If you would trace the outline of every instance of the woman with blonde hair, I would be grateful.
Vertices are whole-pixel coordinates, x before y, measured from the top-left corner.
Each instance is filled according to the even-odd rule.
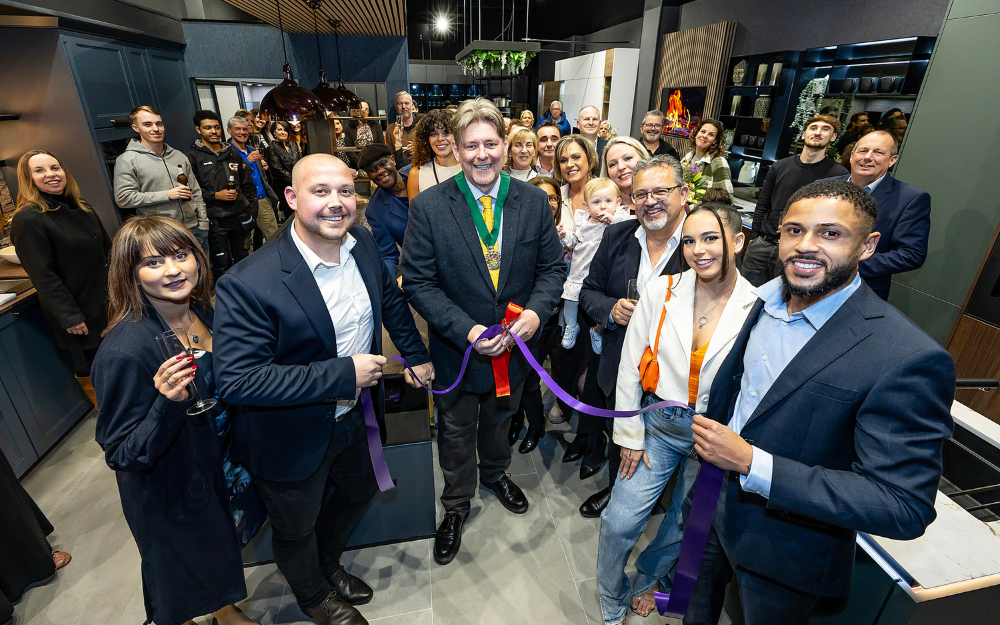
[[[239,466],[224,474],[219,438],[230,426],[223,403],[199,414],[187,415],[192,398],[189,389],[196,388],[202,399],[216,395],[212,364],[212,333],[211,274],[207,257],[189,230],[176,220],[162,216],[142,216],[126,221],[113,239],[109,272],[110,320],[94,364],[94,382],[100,405],[95,438],[104,451],[108,466],[115,471],[124,515],[140,552],[146,621],[164,625],[190,624],[197,617],[212,613],[220,625],[254,624],[233,604],[247,597],[239,540],[233,520],[244,525],[257,506],[231,510],[227,479],[239,486],[240,495],[254,493]],[[192,350],[163,358],[156,337],[172,329]],[[258,517],[251,531],[264,522]]]
[[[636,139],[626,136],[621,136],[610,139],[605,147],[601,161],[601,177],[610,178],[619,189],[622,204],[629,208],[630,214],[635,215],[634,202],[631,197],[632,181],[632,173],[638,163],[642,160],[650,158],[648,150]]]
[[[58,348],[71,353],[78,382],[91,399],[95,401],[90,380],[90,365],[101,342],[101,331],[107,323],[108,275],[108,257],[111,241],[100,219],[89,204],[81,198],[79,188],[73,177],[55,156],[44,150],[31,150],[22,156],[17,164],[18,194],[15,213],[12,218],[11,237],[20,261],[37,292],[41,309],[52,330]]]
[[[529,129],[533,129],[535,124],[535,120],[532,111],[525,109],[520,112],[519,118],[521,125]]]
[[[524,126],[515,126],[508,136],[508,146],[505,167],[512,177],[526,182],[539,175],[534,168],[537,163],[538,145],[537,137],[532,129]]]

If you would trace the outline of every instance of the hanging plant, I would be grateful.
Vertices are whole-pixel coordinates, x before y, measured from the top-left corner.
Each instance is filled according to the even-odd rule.
[[[823,95],[826,93],[829,77],[816,78],[810,81],[801,92],[794,119],[790,127],[797,129],[799,135],[803,130],[806,123],[810,118],[818,113],[818,108]]]
[[[483,73],[487,71],[506,72],[513,74],[523,71],[529,62],[536,56],[537,52],[482,50],[474,50],[456,62],[463,68],[463,73],[476,72]]]

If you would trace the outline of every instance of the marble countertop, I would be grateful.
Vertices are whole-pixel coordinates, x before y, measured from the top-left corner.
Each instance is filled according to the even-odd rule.
[[[898,541],[876,536],[868,537],[894,559],[905,572],[904,578],[910,578],[922,588],[931,589],[1000,574],[1000,521],[987,523],[978,519],[955,503],[945,494],[939,492],[934,506],[938,516],[928,527],[923,537],[908,541]],[[955,421],[995,446],[1000,447],[1000,426],[956,401],[951,409]]]

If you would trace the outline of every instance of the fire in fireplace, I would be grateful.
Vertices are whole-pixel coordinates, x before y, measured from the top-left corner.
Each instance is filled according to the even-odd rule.
[[[663,133],[670,136],[686,138],[690,136],[701,121],[707,92],[707,87],[685,87],[683,88],[664,88],[661,93],[661,105],[664,116],[664,124]]]

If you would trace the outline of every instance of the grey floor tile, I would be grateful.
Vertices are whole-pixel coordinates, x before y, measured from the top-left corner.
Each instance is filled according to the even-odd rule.
[[[95,440],[96,412],[93,412],[75,426],[73,430],[48,453],[44,460],[31,470],[21,483],[46,515],[51,514],[61,503],[88,471],[98,462],[103,461],[103,452]]]
[[[434,565],[431,569],[435,625],[502,624],[515,623],[578,624],[584,621],[583,610],[560,543],[543,497],[537,476],[525,475],[518,482],[532,504],[525,515],[515,515],[504,509],[494,497],[481,491],[480,508],[475,507],[464,532],[461,550],[453,563],[445,566]]]
[[[433,625],[434,621],[432,609],[424,610],[400,615],[387,617],[376,619],[368,619],[369,621],[378,625]]]
[[[597,583],[597,579],[581,580],[576,583],[585,609],[588,622],[593,625],[599,625],[604,623],[601,609]],[[654,610],[645,618],[628,610],[626,620],[626,625],[681,625],[681,620],[661,616]]]
[[[345,553],[341,560],[348,572],[362,579],[374,589],[374,595],[371,603],[358,607],[367,620],[371,620],[432,609],[431,575],[432,557],[431,553],[432,539],[374,547]]]
[[[118,621],[118,625],[142,625],[146,619],[146,614],[141,583],[137,582],[133,595],[124,612]]]
[[[279,622],[277,616],[281,609],[284,596],[287,592],[287,586],[283,577],[275,565],[271,564],[244,569],[245,574],[248,598],[238,605],[249,617],[262,625],[272,625]]]

